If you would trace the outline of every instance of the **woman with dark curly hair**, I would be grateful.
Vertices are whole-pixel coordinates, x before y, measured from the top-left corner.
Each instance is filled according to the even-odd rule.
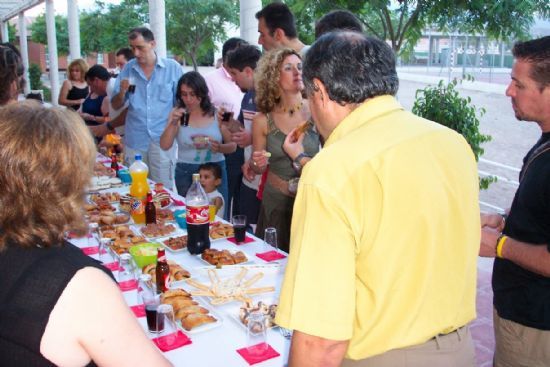
[[[25,84],[24,75],[24,67],[18,50],[12,45],[8,43],[0,44],[0,106],[17,101],[17,96],[22,90]]]
[[[310,114],[307,102],[303,100],[302,63],[300,55],[291,49],[285,48],[270,51],[261,58],[254,74],[257,110],[261,112],[254,117],[252,128],[253,153],[250,162],[250,167],[257,173],[263,173],[268,169],[258,223],[255,234],[263,238],[265,227],[275,227],[278,233],[279,247],[285,251],[289,251],[290,226],[295,193],[289,185],[289,181],[298,178],[302,168],[319,150],[319,137],[310,121]]]
[[[168,123],[160,139],[160,147],[165,150],[170,149],[176,140],[178,145],[178,159],[175,172],[176,187],[180,195],[185,195],[192,182],[192,173],[198,173],[201,164],[209,162],[217,163],[222,168],[222,183],[219,190],[224,198],[224,202],[227,203],[228,188],[227,183],[227,174],[224,154],[235,152],[236,144],[232,142],[224,145],[223,141],[232,141],[228,129],[221,129],[217,119],[217,115],[214,107],[210,100],[207,85],[203,77],[198,72],[192,71],[184,74],[179,80],[177,87],[176,98],[180,105],[172,110],[168,118]]]
[[[87,230],[83,210],[86,187],[91,180],[96,153],[92,136],[80,117],[74,112],[66,109],[46,108],[34,101],[11,104],[0,109],[0,213],[0,310],[0,358],[2,365],[11,366],[141,365],[154,366],[166,366],[171,365],[148,338],[128,307],[117,284],[109,271],[76,247],[64,240],[64,233],[69,230],[83,233]]]

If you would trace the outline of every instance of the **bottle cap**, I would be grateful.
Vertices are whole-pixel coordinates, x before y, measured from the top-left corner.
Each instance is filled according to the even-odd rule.
[[[199,181],[200,179],[200,174],[198,173],[194,173],[192,177],[193,181]]]
[[[138,160],[142,160],[142,158],[141,154],[136,154],[135,157],[136,162]]]

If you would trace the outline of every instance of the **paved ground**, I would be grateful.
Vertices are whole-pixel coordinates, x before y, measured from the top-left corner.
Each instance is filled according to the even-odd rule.
[[[480,129],[482,133],[491,135],[493,139],[484,146],[485,152],[478,165],[480,174],[500,175],[499,181],[480,193],[480,206],[483,211],[492,211],[509,207],[517,187],[518,176],[523,157],[540,136],[540,130],[537,125],[531,122],[516,121],[509,98],[502,94],[482,92],[473,90],[461,90],[461,95],[471,97],[473,104],[486,109],[486,113],[480,120]],[[475,341],[477,364],[481,367],[489,367],[493,365],[494,339],[492,319],[492,303],[493,295],[491,285],[492,259],[478,258],[477,310],[477,319],[471,324],[471,330]],[[423,88],[428,84],[404,80],[402,78],[398,98],[405,108],[411,109],[414,102],[415,90]],[[500,78],[503,83],[505,78]],[[510,79],[508,75],[506,82]],[[417,80],[420,78],[411,78]]]

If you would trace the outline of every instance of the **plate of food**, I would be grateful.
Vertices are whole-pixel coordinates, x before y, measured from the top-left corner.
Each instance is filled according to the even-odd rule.
[[[127,225],[120,225],[110,229],[104,229],[100,228],[100,236],[103,238],[107,238],[111,239],[111,250],[117,254],[121,254],[129,251],[130,247],[142,243],[147,242],[145,237],[138,235]]]
[[[213,240],[222,239],[232,237],[234,236],[234,230],[232,225],[227,223],[219,222],[214,222],[210,224],[209,233],[209,235],[212,241]]]
[[[249,274],[249,270],[245,267],[241,267],[240,272],[232,272],[235,274],[220,277],[220,272],[216,269],[208,269],[208,280],[201,282],[202,278],[191,278],[186,280],[186,283],[196,289],[190,291],[191,295],[196,296],[201,296],[209,298],[212,305],[220,305],[229,303],[234,301],[251,302],[251,297],[255,295],[274,292],[275,286],[260,286],[256,283],[260,282],[264,276],[264,272],[256,272]]]
[[[201,255],[197,255],[199,259],[209,265],[213,265],[217,267],[236,265],[240,265],[249,262],[249,260],[243,251],[231,251],[226,249],[220,250],[211,248],[205,250]]]
[[[119,202],[120,198],[120,194],[117,192],[105,192],[103,193],[94,193],[90,194],[90,201],[97,204],[104,203],[114,203]]]
[[[237,312],[233,312],[230,314],[238,323],[240,325],[246,329],[248,325],[248,321],[249,317],[252,312],[258,312],[262,313],[265,317],[266,328],[270,328],[277,327],[274,321],[278,305],[271,301],[264,300],[256,302],[252,301],[243,303]]]
[[[156,211],[156,217],[157,223],[175,222],[174,212],[172,210],[163,208],[157,208]]]
[[[174,316],[178,323],[184,331],[192,334],[206,331],[219,326],[223,323],[223,319],[212,310],[211,307],[198,300],[193,298],[191,294],[181,288],[169,289],[161,295],[161,303],[172,305],[174,312]]]
[[[166,249],[172,252],[176,253],[180,252],[187,251],[187,235],[181,235],[183,236],[178,236],[170,237],[163,239],[158,239],[159,242],[163,244]]]
[[[149,239],[156,239],[156,238],[168,236],[177,232],[178,228],[173,224],[167,224],[161,223],[151,224],[151,223],[144,226],[140,227],[140,232]]]
[[[175,262],[171,260],[166,260],[169,266],[170,272],[170,277],[169,279],[171,283],[178,282],[190,278],[191,275],[190,272]],[[144,267],[142,270],[144,274],[150,274],[152,279],[152,283],[156,284],[156,263],[150,264]]]

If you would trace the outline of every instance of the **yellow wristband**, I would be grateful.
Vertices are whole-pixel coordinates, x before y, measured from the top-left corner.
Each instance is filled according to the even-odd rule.
[[[503,258],[503,254],[502,253],[504,245],[508,237],[504,235],[501,235],[497,241],[496,252],[498,258]]]

